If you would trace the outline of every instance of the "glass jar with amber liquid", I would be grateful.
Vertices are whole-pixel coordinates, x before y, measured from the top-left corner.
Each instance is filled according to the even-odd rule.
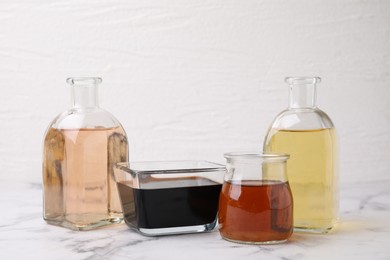
[[[219,209],[218,213],[219,227],[219,231],[223,239],[233,242],[249,244],[272,244],[286,242],[293,232],[293,201],[286,173],[286,161],[289,156],[284,154],[239,153],[238,153],[225,153],[226,162],[226,171],[219,201]]]
[[[264,142],[264,152],[281,152],[290,154],[290,159],[287,164],[288,175],[294,200],[294,230],[298,231],[318,233],[326,233],[334,227],[338,217],[338,147],[335,128],[329,116],[316,106],[316,84],[320,83],[321,79],[317,77],[290,77],[285,80],[289,87],[289,107],[278,115],[271,125]]]
[[[71,85],[73,104],[72,108],[58,115],[51,123],[46,132],[44,139],[43,164],[44,220],[50,224],[66,227],[75,230],[88,230],[102,226],[121,222],[123,217],[116,185],[114,181],[113,167],[115,163],[128,161],[128,143],[126,133],[117,119],[98,105],[98,85],[103,81],[99,78],[70,78],[66,81]]]

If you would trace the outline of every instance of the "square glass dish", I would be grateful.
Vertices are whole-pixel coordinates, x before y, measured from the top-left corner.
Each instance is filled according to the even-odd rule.
[[[208,232],[214,230],[217,226],[218,203],[226,166],[205,161],[162,161],[160,162],[137,162],[119,163],[114,166],[114,172],[125,221],[128,226],[144,235],[151,236],[190,233]]]

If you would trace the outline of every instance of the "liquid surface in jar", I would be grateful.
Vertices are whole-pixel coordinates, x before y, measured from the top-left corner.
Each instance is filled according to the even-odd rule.
[[[218,200],[222,184],[208,180],[201,186],[196,186],[204,181],[199,178],[184,180],[179,178],[176,182],[185,187],[165,188],[139,189],[133,188],[123,183],[117,183],[124,212],[125,222],[132,227],[149,229],[191,226],[210,224],[215,221],[218,209]],[[168,182],[174,182],[169,186],[174,186],[175,179]],[[154,183],[148,186],[156,186],[156,183]]]
[[[122,219],[121,211],[117,189],[112,176],[112,164],[128,160],[128,147],[126,135],[121,127],[111,128],[77,129],[71,130],[50,128],[45,136],[44,147],[43,176],[44,184],[44,219],[50,223],[76,229],[88,230],[94,227],[108,224]]]
[[[338,176],[337,167],[337,152],[335,130],[331,128],[329,129],[303,130],[276,130],[269,142],[265,147],[265,151],[270,152],[278,152],[290,154],[290,158],[287,163],[288,177],[294,199],[294,227],[303,230],[311,230],[325,233],[332,228],[337,219],[338,209],[338,193],[337,180]]]
[[[293,205],[291,193],[288,183],[286,182],[268,180],[258,181],[249,181],[229,182],[224,183],[222,189],[219,204],[219,218],[220,232],[222,236],[227,239],[239,242],[255,242],[278,241],[283,241],[287,239],[292,235]]]

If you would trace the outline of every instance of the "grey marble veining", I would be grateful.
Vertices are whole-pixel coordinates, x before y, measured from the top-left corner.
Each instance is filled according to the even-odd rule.
[[[92,231],[78,232],[46,224],[42,218],[42,194],[41,185],[30,183],[0,182],[0,203],[2,212],[0,220],[0,259],[278,259],[282,260],[295,259],[390,259],[390,185],[390,181],[368,183],[346,184],[341,187],[340,221],[336,228],[327,235],[314,235],[294,233],[289,242],[285,244],[264,246],[241,245],[222,240],[218,232],[175,236],[153,237],[146,237],[132,231],[124,224],[107,227]]]

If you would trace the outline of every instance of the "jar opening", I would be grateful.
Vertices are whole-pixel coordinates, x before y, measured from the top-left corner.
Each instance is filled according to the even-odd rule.
[[[321,78],[319,77],[286,77],[285,80],[286,83],[290,85],[305,85],[316,84],[321,82]]]
[[[102,78],[98,77],[70,77],[72,78],[67,78],[66,82],[71,85],[73,86],[78,85],[85,86],[92,85],[96,85],[102,83]]]

